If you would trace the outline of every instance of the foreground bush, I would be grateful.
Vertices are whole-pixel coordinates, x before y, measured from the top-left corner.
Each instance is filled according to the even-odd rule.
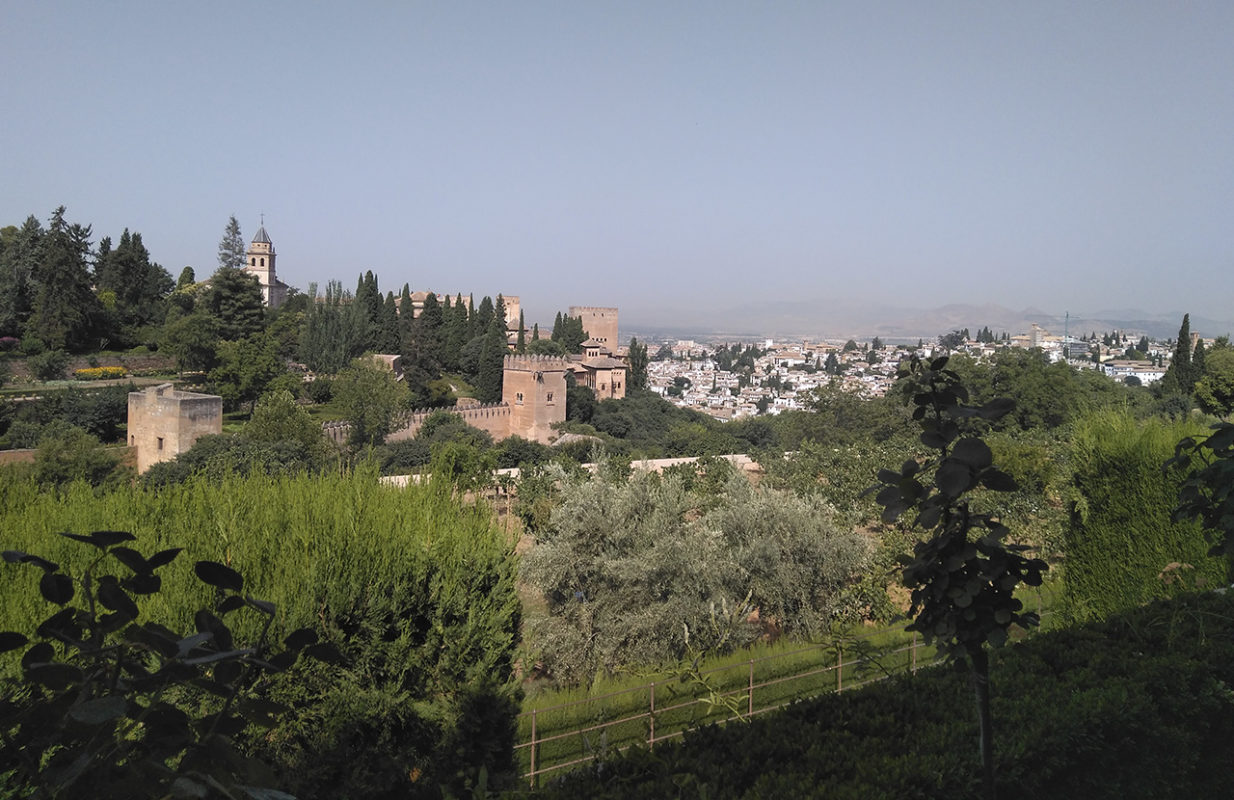
[[[177,559],[179,547],[145,556],[126,545],[135,538],[127,532],[97,531],[64,536],[95,548],[89,566],[76,577],[61,572],[60,565],[21,551],[4,550],[4,561],[41,569],[39,591],[45,601],[59,609],[37,624],[34,643],[21,631],[0,632],[0,651],[21,651],[21,678],[0,681],[0,789],[5,796],[122,798],[148,796],[269,798],[271,794],[260,786],[270,777],[264,764],[237,751],[232,737],[250,725],[269,728],[285,708],[261,698],[262,679],[293,664],[302,650],[319,648],[316,632],[305,628],[288,635],[282,651],[266,638],[254,643],[236,643],[222,617],[244,609],[270,622],[277,609],[244,593],[243,577],[217,562],[199,561],[192,569],[201,580],[217,589],[217,603],[195,612],[195,632],[184,636],[152,622],[137,623],[140,612],[134,599],[160,592],[162,578],[156,571]]]
[[[1234,599],[1216,595],[1190,596],[1151,605],[1081,628],[1038,634],[1032,639],[992,653],[992,680],[1001,686],[1021,687],[1020,694],[1001,693],[994,698],[994,717],[1000,722],[997,773],[1001,798],[1171,799],[1234,796],[1234,775],[1228,769],[1234,741]],[[720,798],[825,797],[831,799],[978,797],[980,766],[973,746],[978,720],[954,713],[969,704],[964,676],[942,668],[885,681],[855,692],[820,697],[746,723],[687,732],[682,743],[635,750],[571,774],[540,791],[518,795],[551,798]]]
[[[189,558],[221,562],[245,575],[245,589],[277,606],[276,636],[309,625],[344,654],[343,666],[302,665],[273,682],[269,696],[294,708],[280,727],[251,741],[252,751],[272,765],[283,789],[301,798],[438,796],[443,787],[457,794],[467,790],[484,766],[490,785],[513,773],[512,747],[516,692],[511,670],[519,622],[512,553],[484,510],[460,507],[445,487],[428,486],[397,490],[379,485],[374,469],[351,475],[198,479],[164,489],[127,489],[98,496],[85,484],[70,485],[57,499],[40,493],[33,483],[0,475],[0,531],[4,531],[4,548],[37,552],[73,571],[83,569],[82,555],[54,532],[127,529],[153,550],[183,545]],[[210,602],[213,594],[187,574],[165,574],[162,592],[143,601],[143,616],[177,631],[192,625],[194,611]],[[0,630],[20,630],[29,619],[41,619],[36,576],[23,576],[0,587]],[[238,640],[256,640],[261,630],[237,619],[233,632]]]
[[[1185,475],[1174,467],[1162,469],[1180,439],[1204,430],[1193,422],[1137,421],[1125,413],[1107,412],[1084,419],[1077,427],[1072,459],[1076,495],[1071,524],[1065,533],[1066,598],[1075,616],[1102,615],[1136,606],[1152,599],[1178,593],[1184,586],[1213,589],[1228,582],[1228,568],[1225,559],[1208,556],[1209,544],[1198,521],[1174,521],[1173,514]]]

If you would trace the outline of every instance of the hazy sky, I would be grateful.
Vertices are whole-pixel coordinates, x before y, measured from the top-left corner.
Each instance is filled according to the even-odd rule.
[[[644,319],[673,304],[822,299],[914,305],[984,301],[1053,312],[1131,307],[1229,317],[1234,291],[1234,2],[696,2],[184,3],[8,2],[0,18],[0,226],[67,205],[69,220],[93,224],[95,239],[131,228],[174,277],[185,264],[209,274],[228,215],[235,213],[250,240],[264,211],[282,279],[297,287],[374,270],[384,290],[402,287],[521,296],[530,323],[570,304],[619,306],[625,319]]]

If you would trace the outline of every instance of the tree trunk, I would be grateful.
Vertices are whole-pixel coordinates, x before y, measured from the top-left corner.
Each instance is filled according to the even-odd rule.
[[[987,800],[996,800],[996,791],[994,770],[992,713],[990,703],[989,674],[988,653],[979,645],[969,650],[971,670],[970,677],[978,710],[980,733],[980,748],[982,763],[983,797]]]

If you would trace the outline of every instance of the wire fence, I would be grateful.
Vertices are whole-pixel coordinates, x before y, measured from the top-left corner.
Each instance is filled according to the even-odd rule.
[[[522,776],[535,788],[543,775],[580,766],[639,744],[654,749],[656,743],[679,737],[686,731],[703,725],[745,719],[777,709],[799,699],[856,688],[897,673],[911,672],[939,661],[935,648],[923,644],[917,634],[896,628],[856,637],[839,637],[832,641],[701,670],[685,667],[680,674],[626,689],[526,711],[518,717],[518,743],[515,748]]]

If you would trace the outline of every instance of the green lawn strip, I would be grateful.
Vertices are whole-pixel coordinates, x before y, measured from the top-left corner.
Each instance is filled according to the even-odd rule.
[[[900,627],[873,630],[862,628],[827,643],[805,643],[786,640],[761,645],[708,661],[697,678],[672,673],[627,675],[599,682],[589,691],[577,688],[528,696],[519,722],[518,753],[522,773],[531,770],[532,714],[534,710],[537,770],[610,754],[637,744],[647,744],[654,730],[655,742],[678,737],[682,732],[709,723],[764,714],[801,698],[857,687],[889,675],[927,665],[935,659],[934,651],[917,642],[915,662],[910,647],[914,638]],[[653,692],[655,713],[652,719]]]

